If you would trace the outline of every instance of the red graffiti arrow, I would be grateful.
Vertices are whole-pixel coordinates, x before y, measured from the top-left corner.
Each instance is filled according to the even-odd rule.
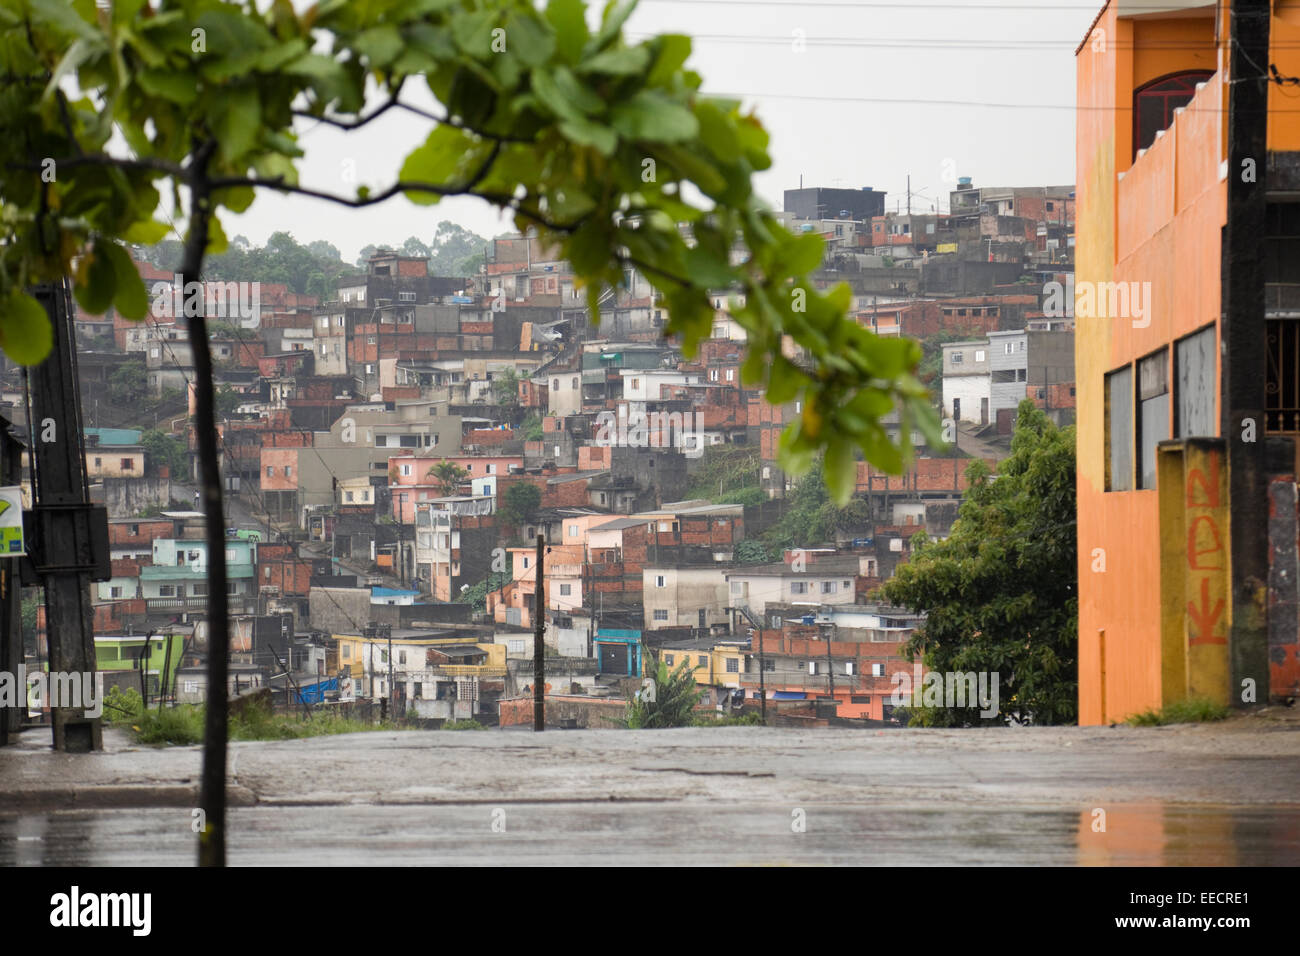
[[[1214,635],[1215,625],[1223,611],[1224,601],[1220,599],[1210,606],[1210,582],[1208,578],[1201,578],[1200,608],[1190,601],[1187,606],[1188,615],[1193,623],[1195,636],[1189,638],[1189,645],[1194,646],[1200,644],[1227,644],[1226,638]]]

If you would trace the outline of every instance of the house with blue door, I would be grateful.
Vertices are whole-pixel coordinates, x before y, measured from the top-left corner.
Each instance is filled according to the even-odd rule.
[[[594,641],[599,674],[636,677],[642,675],[643,661],[640,630],[605,628],[598,628]]]

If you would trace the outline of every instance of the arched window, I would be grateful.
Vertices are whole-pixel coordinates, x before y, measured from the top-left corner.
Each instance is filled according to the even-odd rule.
[[[1170,74],[1152,81],[1134,92],[1133,155],[1135,159],[1138,150],[1150,147],[1159,131],[1165,130],[1172,124],[1174,111],[1190,102],[1195,94],[1197,84],[1207,80],[1212,76],[1212,71],[1197,70]]]

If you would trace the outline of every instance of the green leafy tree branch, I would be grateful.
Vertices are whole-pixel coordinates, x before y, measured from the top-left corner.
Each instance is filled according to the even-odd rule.
[[[913,371],[922,354],[914,341],[879,338],[847,317],[849,287],[819,291],[808,277],[822,261],[822,239],[790,234],[753,191],[752,175],[770,166],[767,131],[736,102],[701,95],[701,77],[687,67],[690,38],[667,34],[630,45],[621,33],[633,3],[608,3],[595,30],[588,27],[584,0],[550,0],[542,11],[526,0],[324,0],[298,13],[288,0],[258,6],[209,0],[117,0],[102,9],[92,0],[0,0],[0,313],[0,347],[19,364],[38,364],[51,350],[51,326],[29,287],[69,277],[84,310],[144,319],[150,300],[126,246],[157,243],[172,230],[157,217],[173,210],[185,220],[180,267],[186,281],[201,281],[205,260],[229,248],[220,214],[245,212],[261,188],[361,208],[401,195],[426,206],[446,196],[475,195],[512,214],[515,225],[559,247],[586,288],[593,321],[603,286],[618,284],[629,265],[641,269],[654,286],[688,358],[711,332],[713,289],[744,295],[732,314],[748,333],[749,353],[741,378],[779,404],[801,398],[804,411],[780,442],[783,468],[799,473],[824,451],[827,483],[837,500],[848,500],[858,450],[880,467],[900,471],[909,450],[890,441],[879,418],[898,406],[904,437],[914,424],[936,442],[939,424]],[[430,125],[428,136],[404,161],[389,187],[344,194],[300,185],[298,119],[308,118],[356,133],[393,109]],[[207,523],[211,631],[209,687],[225,687],[228,634],[225,555],[211,354],[195,347],[195,428]],[[200,837],[200,862],[223,863],[227,707],[218,693],[208,708],[201,800],[209,822]],[[202,306],[185,309],[191,343],[209,341]],[[429,88],[437,108],[416,107],[402,92],[420,82]],[[799,349],[812,357],[807,369],[788,357]]]

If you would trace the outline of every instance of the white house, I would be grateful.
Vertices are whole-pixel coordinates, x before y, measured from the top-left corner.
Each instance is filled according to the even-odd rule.
[[[943,344],[942,399],[944,416],[959,421],[986,424],[990,421],[991,390],[990,347],[987,339]]]

